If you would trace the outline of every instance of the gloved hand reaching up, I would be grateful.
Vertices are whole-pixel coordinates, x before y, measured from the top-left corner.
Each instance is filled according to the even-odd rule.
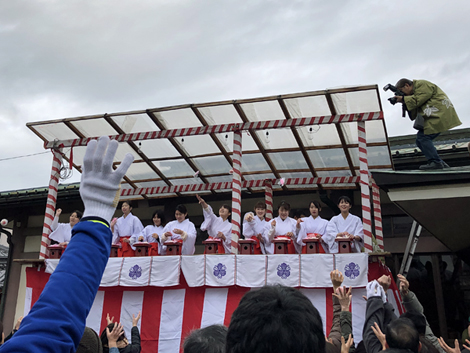
[[[81,177],[80,190],[80,194],[85,208],[83,217],[99,217],[109,223],[119,200],[120,182],[135,158],[128,152],[117,170],[113,170],[112,165],[118,146],[118,142],[114,140],[110,141],[108,136],[103,136],[96,140],[89,141],[83,161],[83,172]]]

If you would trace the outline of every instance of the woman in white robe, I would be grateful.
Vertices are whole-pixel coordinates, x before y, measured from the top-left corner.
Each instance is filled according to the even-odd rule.
[[[350,198],[346,196],[339,197],[338,206],[341,212],[339,215],[332,217],[327,226],[327,237],[348,237],[351,241],[351,252],[361,252],[364,242],[363,224],[360,218],[349,213],[352,206]],[[335,242],[334,246],[330,246],[330,253],[338,253],[338,244]]]
[[[225,204],[220,207],[219,212],[219,216],[215,215],[211,207],[198,195],[197,196],[198,200],[203,209],[204,221],[201,225],[200,230],[208,232],[209,238],[220,239],[222,240],[223,250],[225,254],[231,254],[231,243],[232,225],[229,217],[231,214],[231,207]],[[222,253],[222,249],[220,246],[218,249],[218,254]]]
[[[318,215],[321,210],[321,206],[319,202],[315,200],[310,202],[309,209],[311,215],[309,217],[301,218],[297,219],[297,228],[296,230],[298,233],[297,241],[300,246],[302,246],[302,251],[306,245],[303,241],[303,239],[307,238],[309,234],[317,234],[316,237],[322,240],[320,243],[322,248],[319,252],[329,253],[329,247],[334,245],[335,239],[334,237],[328,235],[327,232],[328,220],[323,219]]]
[[[59,207],[56,211],[54,219],[51,225],[52,232],[49,236],[49,239],[54,241],[58,243],[62,246],[66,246],[71,239],[72,233],[71,233],[73,226],[79,222],[82,217],[82,213],[80,211],[76,210],[72,212],[69,218],[69,223],[59,223],[59,217],[63,211]]]
[[[274,218],[270,223],[272,228],[267,231],[267,237],[269,241],[270,245],[265,247],[266,253],[269,254],[274,254],[274,239],[280,236],[284,236],[290,238],[291,242],[288,246],[289,254],[297,253],[301,253],[301,246],[298,244],[297,239],[296,229],[297,221],[289,216],[290,208],[290,204],[282,200],[278,207],[278,217]]]
[[[159,255],[160,246],[160,238],[163,233],[163,230],[166,223],[164,214],[162,210],[156,210],[152,216],[152,224],[145,227],[140,234],[135,234],[131,236],[130,240],[132,245],[137,242],[147,242],[152,246],[149,250],[149,256],[155,256]]]
[[[128,201],[124,201],[122,204],[121,209],[123,213],[123,216],[111,222],[111,229],[113,232],[113,244],[121,244],[121,248],[118,250],[118,257],[133,257],[135,249],[136,248],[132,247],[130,238],[136,234],[140,234],[144,228],[139,218],[135,216],[131,213],[132,209],[132,204]]]
[[[176,207],[175,216],[176,220],[168,223],[163,229],[163,233],[160,238],[161,242],[160,255],[166,255],[167,246],[163,245],[167,240],[174,240],[178,241],[182,243],[182,247],[181,251],[182,255],[193,255],[195,251],[195,243],[197,234],[196,229],[193,223],[187,219],[187,210],[185,206],[180,204]]]
[[[269,222],[265,218],[266,210],[266,206],[265,202],[260,201],[255,205],[254,209],[255,213],[251,212],[246,213],[243,219],[243,230],[242,235],[247,239],[252,239],[257,242],[254,250],[254,254],[265,254],[265,243],[269,247],[271,244],[268,239],[264,237],[267,233],[271,227]]]

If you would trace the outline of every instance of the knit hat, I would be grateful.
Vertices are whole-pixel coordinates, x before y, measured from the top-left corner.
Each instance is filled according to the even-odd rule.
[[[99,337],[95,331],[89,327],[85,327],[85,330],[75,353],[103,353],[101,341]]]

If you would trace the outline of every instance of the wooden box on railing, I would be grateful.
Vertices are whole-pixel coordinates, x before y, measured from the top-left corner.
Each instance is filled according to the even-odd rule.
[[[274,238],[274,245],[275,249],[274,250],[274,254],[288,254],[288,244],[292,241],[289,239],[284,237]]]
[[[254,254],[254,250],[256,242],[255,240],[251,239],[240,239],[239,242],[239,248],[240,254],[244,255],[248,254],[250,255]]]
[[[220,243],[221,245],[221,239],[208,239],[202,242],[204,244],[205,248],[204,254],[217,254],[218,252],[218,247]]]
[[[57,245],[52,245],[48,246],[49,254],[49,258],[52,259],[60,259],[61,256],[64,250],[64,249],[61,245],[55,244]]]
[[[181,249],[182,243],[177,241],[171,240],[164,242],[165,247],[166,246],[167,246],[166,255],[181,255]]]
[[[351,239],[350,241],[349,237],[336,237],[335,241],[338,243],[338,253],[351,253]]]
[[[315,237],[310,237],[302,240],[306,245],[306,254],[316,254],[320,253],[319,247],[321,246],[320,243],[320,239],[319,239]]]
[[[112,244],[111,247],[110,257],[118,257],[118,251],[121,247],[121,245],[119,244]]]
[[[151,245],[147,242],[137,242],[132,245],[136,248],[135,251],[135,256],[138,257],[144,256],[148,256]]]

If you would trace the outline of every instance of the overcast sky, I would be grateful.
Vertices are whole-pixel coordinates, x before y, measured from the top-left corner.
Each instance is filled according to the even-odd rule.
[[[124,1],[54,0],[0,1],[0,181],[0,191],[48,186],[51,163],[50,153],[11,160],[7,158],[44,152],[42,141],[24,125],[29,122],[182,104],[266,96],[364,84],[376,84],[380,87],[404,77],[412,79],[426,79],[439,85],[451,99],[463,123],[460,128],[469,127],[470,94],[470,1],[413,1],[320,1],[160,0],[142,0]],[[386,99],[390,94],[380,91],[389,135],[393,136],[414,133],[410,122],[402,120],[400,106],[391,107]],[[75,171],[74,177],[65,182],[79,181],[79,173]]]

